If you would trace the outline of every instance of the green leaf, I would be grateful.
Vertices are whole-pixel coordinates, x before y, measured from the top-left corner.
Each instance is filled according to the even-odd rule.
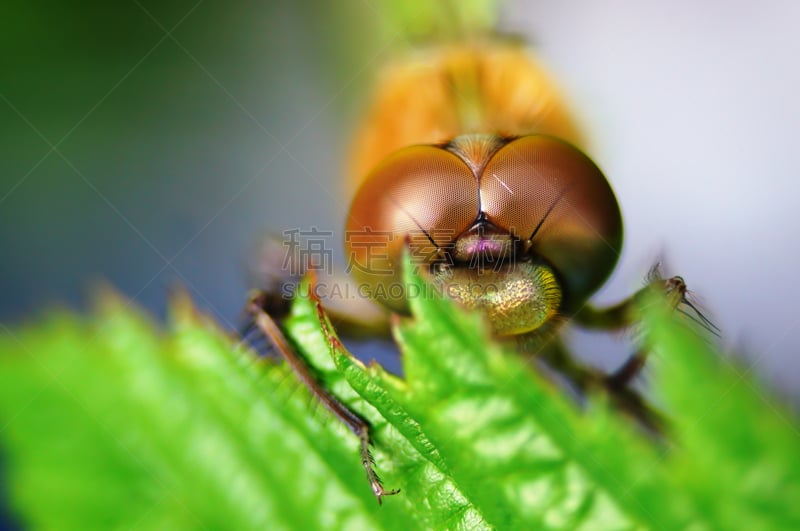
[[[374,499],[358,480],[363,475],[355,455],[356,446],[345,429],[321,415],[311,414],[308,394],[298,388],[286,366],[265,361],[235,347],[235,341],[195,316],[185,303],[178,308],[169,335],[161,335],[153,324],[115,298],[107,298],[92,322],[62,313],[52,316],[34,329],[7,332],[0,343],[0,413],[6,472],[13,508],[32,528],[85,529],[120,527],[164,529],[220,528],[225,529],[380,527],[379,519],[399,517],[394,507],[379,513]]]
[[[652,341],[661,351],[654,361],[657,373],[656,390],[673,412],[673,429],[675,440],[669,476],[675,487],[685,490],[697,508],[718,528],[787,529],[800,527],[800,429],[794,415],[753,377],[751,365],[744,365],[738,360],[714,353],[703,339],[686,327],[675,326],[668,315],[655,311],[648,314],[648,325],[652,332]]]
[[[106,295],[91,319],[58,311],[34,326],[4,331],[0,339],[0,439],[11,506],[32,529],[168,528],[271,529],[442,529],[792,529],[800,525],[800,457],[797,421],[733,362],[716,353],[690,329],[649,303],[644,324],[656,353],[650,379],[671,420],[667,439],[655,440],[608,406],[603,396],[590,396],[581,412],[562,389],[542,377],[529,361],[489,340],[483,320],[433,296],[412,299],[413,317],[397,321],[395,334],[403,355],[405,379],[396,378],[378,366],[367,367],[327,341],[312,300],[299,297],[285,326],[294,344],[336,397],[372,423],[376,467],[387,487],[402,491],[378,506],[359,463],[357,438],[315,401],[284,364],[256,357],[197,313],[186,299],[176,301],[167,333],[115,296]],[[426,288],[413,274],[407,279],[417,292]]]

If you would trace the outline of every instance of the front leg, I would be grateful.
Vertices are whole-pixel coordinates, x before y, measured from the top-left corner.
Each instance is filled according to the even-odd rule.
[[[580,309],[573,317],[576,323],[584,328],[609,331],[620,330],[633,327],[640,321],[642,299],[654,290],[662,293],[671,309],[685,316],[715,336],[719,336],[719,330],[697,307],[691,300],[684,279],[678,275],[667,279],[662,278],[655,267],[648,276],[647,285],[623,301],[613,306],[602,309],[587,305]],[[613,373],[605,377],[606,385],[615,389],[624,389],[641,371],[645,364],[648,351],[643,346],[635,353],[619,368]]]
[[[374,464],[370,451],[370,425],[366,420],[343,404],[327,390],[314,373],[312,369],[290,344],[277,322],[265,310],[265,306],[269,307],[274,298],[263,292],[254,292],[245,310],[251,315],[252,323],[271,343],[277,352],[281,354],[301,381],[322,403],[330,411],[340,420],[347,425],[360,440],[360,459],[373,493],[381,504],[383,496],[396,494],[398,490],[386,490],[374,469]],[[330,329],[321,303],[317,300],[317,312],[321,327],[332,348],[344,348]]]

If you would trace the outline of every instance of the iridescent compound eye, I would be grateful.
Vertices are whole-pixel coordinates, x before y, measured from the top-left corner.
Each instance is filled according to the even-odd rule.
[[[572,313],[598,288],[614,268],[621,247],[622,225],[618,204],[609,185],[599,168],[576,147],[550,136],[536,135],[507,139],[487,135],[464,135],[443,146],[413,146],[392,154],[369,175],[355,197],[347,221],[346,247],[353,276],[366,287],[367,294],[396,312],[408,308],[401,280],[400,262],[406,240],[415,261],[423,265],[433,283],[443,288],[444,293],[467,307],[483,309],[497,335],[513,335],[535,330],[558,313]]]

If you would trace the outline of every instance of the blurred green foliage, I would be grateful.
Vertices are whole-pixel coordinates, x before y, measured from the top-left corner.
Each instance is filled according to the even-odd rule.
[[[414,317],[398,323],[395,333],[404,355],[405,381],[374,366],[367,368],[346,353],[329,349],[310,300],[298,299],[286,327],[302,353],[337,397],[373,424],[376,465],[387,487],[402,490],[378,507],[359,465],[356,438],[315,402],[284,365],[256,357],[195,312],[186,297],[174,302],[169,332],[163,332],[117,297],[105,294],[91,320],[59,311],[39,323],[17,330],[5,329],[0,342],[0,437],[7,460],[6,474],[14,510],[21,520],[36,529],[165,528],[260,529],[341,528],[590,529],[790,529],[800,524],[800,466],[797,422],[729,360],[711,350],[703,340],[652,303],[645,321],[654,350],[654,388],[671,418],[669,437],[658,444],[608,407],[601,396],[588,396],[584,413],[518,356],[491,343],[479,316],[465,314],[445,300],[422,298],[413,300]]]

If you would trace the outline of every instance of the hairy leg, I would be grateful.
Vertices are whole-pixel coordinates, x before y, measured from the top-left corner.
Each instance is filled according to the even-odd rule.
[[[589,305],[584,306],[573,317],[574,321],[583,328],[611,331],[635,327],[640,320],[642,300],[652,290],[661,291],[672,309],[693,321],[712,334],[718,336],[719,330],[697,307],[690,299],[684,279],[678,275],[667,279],[661,278],[655,267],[648,276],[647,285],[620,303],[606,308],[599,308]],[[648,352],[643,346],[612,374],[605,377],[607,385],[622,390],[638,375],[645,364]]]
[[[261,292],[253,292],[247,307],[247,312],[251,317],[252,323],[270,342],[275,349],[289,364],[300,380],[325,407],[350,428],[360,441],[360,459],[373,492],[379,503],[383,503],[381,497],[396,494],[398,490],[385,490],[374,468],[374,464],[370,451],[370,426],[367,421],[344,405],[327,390],[314,373],[313,370],[295,350],[289,342],[278,323],[265,311],[265,307],[270,307],[274,302],[271,295]],[[321,326],[332,348],[344,348],[330,329],[321,303],[317,299],[317,311]]]

